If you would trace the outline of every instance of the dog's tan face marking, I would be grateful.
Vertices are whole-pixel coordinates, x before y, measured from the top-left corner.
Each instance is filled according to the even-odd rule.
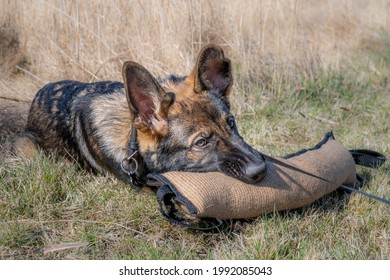
[[[129,105],[135,117],[134,124],[139,132],[140,150],[149,169],[155,172],[163,172],[176,170],[205,172],[206,171],[221,171],[227,174],[243,180],[250,181],[263,176],[265,165],[260,155],[244,142],[237,130],[234,119],[230,111],[229,95],[233,83],[231,72],[230,61],[224,57],[222,49],[216,46],[208,46],[201,51],[194,69],[187,78],[165,80],[160,84],[143,67],[133,63],[125,64],[123,72],[125,81]],[[247,170],[251,170],[251,174],[248,174]]]

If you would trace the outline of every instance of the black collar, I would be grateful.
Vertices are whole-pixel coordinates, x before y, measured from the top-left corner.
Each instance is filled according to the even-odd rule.
[[[137,138],[137,129],[132,125],[129,141],[126,150],[128,150],[128,156],[123,159],[121,163],[121,167],[124,172],[129,176],[130,182],[132,186],[139,190],[139,189],[145,185],[145,180],[144,171],[145,169],[143,159],[139,152],[139,144]]]

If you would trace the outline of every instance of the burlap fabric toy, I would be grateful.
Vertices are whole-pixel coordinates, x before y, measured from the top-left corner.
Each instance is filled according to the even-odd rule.
[[[341,184],[346,185],[353,185],[357,182],[355,160],[351,153],[341,144],[334,139],[333,133],[328,133],[323,140],[311,149],[303,150],[297,153],[278,160],[327,180],[321,180],[272,162],[267,162],[267,176],[256,185],[248,184],[223,174],[215,172],[208,173],[170,172],[160,175],[151,175],[150,177],[160,182],[161,186],[157,193],[158,199],[162,207],[167,209],[162,211],[166,217],[170,219],[175,216],[173,212],[181,212],[197,218],[239,219],[256,217],[264,213],[281,210],[298,208],[309,204],[338,188]]]

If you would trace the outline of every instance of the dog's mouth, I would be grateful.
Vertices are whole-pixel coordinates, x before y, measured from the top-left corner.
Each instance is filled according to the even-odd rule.
[[[228,160],[222,162],[219,166],[219,171],[229,176],[249,184],[255,184],[262,180],[265,176],[267,171],[266,164],[264,161],[256,161],[250,164],[246,163],[241,160]]]

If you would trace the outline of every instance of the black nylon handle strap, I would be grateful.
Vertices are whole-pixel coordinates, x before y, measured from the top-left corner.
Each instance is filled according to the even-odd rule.
[[[390,205],[390,201],[386,199],[370,194],[359,190],[345,185],[340,185],[341,188],[354,192],[355,192],[368,197],[376,200],[386,204],[389,205]]]
[[[276,164],[298,172],[315,178],[325,181],[329,183],[336,184],[326,179],[311,173],[304,170],[288,164],[277,159],[264,154],[262,154],[266,161],[271,162]]]
[[[372,168],[378,168],[386,162],[387,158],[383,155],[377,152],[371,150],[361,149],[355,149],[353,150],[349,150],[356,164]]]

